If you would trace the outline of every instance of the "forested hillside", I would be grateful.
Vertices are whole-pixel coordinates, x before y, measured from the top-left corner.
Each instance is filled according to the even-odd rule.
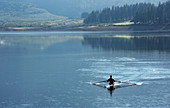
[[[97,23],[108,23],[119,22],[128,21],[126,20],[134,21],[135,24],[165,24],[170,23],[170,13],[169,15],[170,9],[170,1],[168,1],[164,3],[159,3],[158,7],[153,4],[149,3],[143,3],[137,4],[139,3],[132,5],[127,5],[114,7],[114,6],[111,8],[106,8],[100,11],[93,11],[89,14],[88,14],[84,20],[85,25],[86,24]]]
[[[119,7],[120,6],[114,7],[114,6],[111,8],[106,8],[101,11],[93,11],[85,18],[84,22],[85,24],[94,23],[105,23],[120,22],[130,20],[132,20],[134,16],[136,13],[137,12],[142,10],[148,7],[152,6],[152,4],[148,3],[149,4],[143,3],[139,3],[141,4],[130,5],[126,5]]]
[[[152,6],[146,8],[136,13],[133,20],[135,23],[142,24],[170,24],[170,0],[168,2],[161,4],[160,4],[157,6],[152,5]]]

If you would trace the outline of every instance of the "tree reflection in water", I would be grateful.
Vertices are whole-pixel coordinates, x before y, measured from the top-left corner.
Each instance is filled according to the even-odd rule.
[[[118,50],[128,50],[145,51],[155,51],[153,50],[162,51],[169,51],[170,49],[170,37],[163,37],[151,36],[153,37],[147,36],[137,36],[119,35],[116,35],[112,36],[106,36],[108,37],[100,36],[84,36],[84,39],[82,43],[84,45],[89,45],[94,49],[101,49],[101,48],[105,50],[113,50],[111,51]]]

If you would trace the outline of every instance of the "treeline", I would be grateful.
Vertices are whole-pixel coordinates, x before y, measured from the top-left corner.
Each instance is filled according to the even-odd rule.
[[[106,23],[121,22],[129,20],[133,21],[136,24],[154,24],[156,23],[161,24],[165,24],[170,23],[170,0],[168,2],[164,3],[159,3],[158,7],[150,3],[142,3],[131,5],[126,5],[119,7],[120,6],[110,8],[106,8],[100,11],[93,11],[85,17],[84,22],[85,24],[98,23]]]
[[[141,10],[151,6],[152,4],[141,3],[139,4],[130,5],[126,5],[119,7],[120,6],[114,7],[114,6],[111,8],[106,8],[100,11],[93,11],[88,15],[87,16],[84,20],[85,25],[86,24],[93,23],[104,23],[119,22],[127,20],[132,20],[134,16],[137,13],[135,12],[141,11]]]
[[[160,2],[158,6],[155,6],[153,5],[142,10],[138,12],[137,11],[133,19],[134,24],[135,23],[144,24],[170,24],[170,0],[165,3],[163,3],[161,4]]]

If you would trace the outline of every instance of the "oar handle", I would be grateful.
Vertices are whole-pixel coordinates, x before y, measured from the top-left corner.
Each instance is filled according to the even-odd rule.
[[[108,81],[99,81],[101,82],[95,82],[97,83],[106,82]]]

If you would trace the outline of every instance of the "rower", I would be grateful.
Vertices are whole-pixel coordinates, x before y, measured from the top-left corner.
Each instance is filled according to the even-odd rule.
[[[110,78],[106,81],[109,82],[109,85],[114,85],[115,80],[112,78],[112,75],[110,75]]]

